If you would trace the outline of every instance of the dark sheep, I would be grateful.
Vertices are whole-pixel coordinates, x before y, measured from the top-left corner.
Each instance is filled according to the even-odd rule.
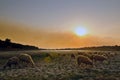
[[[93,65],[92,60],[85,56],[81,55],[79,55],[77,59],[78,66],[79,64],[80,66],[82,62],[83,63],[87,65]]]
[[[102,62],[108,59],[106,57],[102,55],[99,55],[95,54],[97,55],[92,55],[91,58],[92,60]]]
[[[71,54],[71,58],[75,59],[75,55],[73,54]]]
[[[16,57],[12,57],[8,59],[8,60],[3,67],[3,69],[6,69],[7,67],[11,68],[13,64],[16,68],[17,66],[20,67],[19,62],[19,58],[15,56]]]

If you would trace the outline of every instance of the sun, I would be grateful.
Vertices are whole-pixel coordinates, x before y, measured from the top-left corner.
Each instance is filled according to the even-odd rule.
[[[88,32],[86,28],[82,27],[77,27],[76,29],[75,27],[74,33],[79,36],[83,36],[87,34]]]

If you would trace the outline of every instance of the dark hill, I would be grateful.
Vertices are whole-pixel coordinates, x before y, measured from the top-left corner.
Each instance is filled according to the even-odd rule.
[[[114,45],[116,46],[101,46],[93,47],[89,47],[77,48],[70,48],[58,49],[56,50],[91,50],[104,51],[120,51],[120,46]]]
[[[107,51],[120,51],[120,46],[114,45],[116,46],[103,46],[93,47],[89,47],[79,48],[82,50],[94,50]]]
[[[4,40],[6,41],[0,40],[0,51],[7,51],[11,50],[9,51],[14,50],[38,50],[39,48],[34,46],[26,45],[21,44],[17,43],[10,42],[12,41],[9,39]]]

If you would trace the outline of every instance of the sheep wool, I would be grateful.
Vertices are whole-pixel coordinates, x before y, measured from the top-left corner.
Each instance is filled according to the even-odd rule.
[[[35,64],[32,58],[29,54],[20,54],[19,56],[20,62],[25,63],[27,67],[29,65],[33,67],[35,66]]]
[[[10,58],[9,58],[3,67],[4,69],[8,67],[11,68],[13,64],[15,67],[19,66],[19,58],[15,56]]]
[[[79,65],[82,63],[86,64],[87,65],[93,65],[92,60],[85,56],[81,55],[79,55],[77,59],[78,66]]]

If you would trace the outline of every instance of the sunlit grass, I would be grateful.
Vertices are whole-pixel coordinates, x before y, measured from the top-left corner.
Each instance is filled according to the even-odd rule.
[[[116,80],[118,79],[119,80],[120,72],[119,74],[120,67],[119,69],[120,60],[119,62],[120,55],[119,55],[114,58],[115,57],[110,58],[110,64],[102,63],[94,63],[98,66],[91,68],[86,68],[86,69],[79,67],[76,63],[76,59],[71,59],[70,53],[71,54],[75,54],[76,57],[79,54],[75,51],[70,51],[72,52],[65,52],[60,54],[60,52],[38,52],[28,53],[31,55],[37,66],[38,67],[33,68],[25,67],[27,68],[17,69],[11,69],[1,70],[0,73],[0,79],[7,80],[57,80],[77,80],[81,79],[86,80],[95,80],[100,78],[101,79],[105,79],[107,80],[111,78],[111,79]],[[8,55],[6,56],[6,54],[2,53],[0,53],[1,57],[3,56],[4,58],[4,60],[0,59],[0,63],[2,63],[1,65],[8,59],[4,57],[8,57]],[[103,54],[107,52],[103,52],[99,54]],[[12,54],[13,56],[17,54]],[[85,53],[84,51],[83,53]]]

